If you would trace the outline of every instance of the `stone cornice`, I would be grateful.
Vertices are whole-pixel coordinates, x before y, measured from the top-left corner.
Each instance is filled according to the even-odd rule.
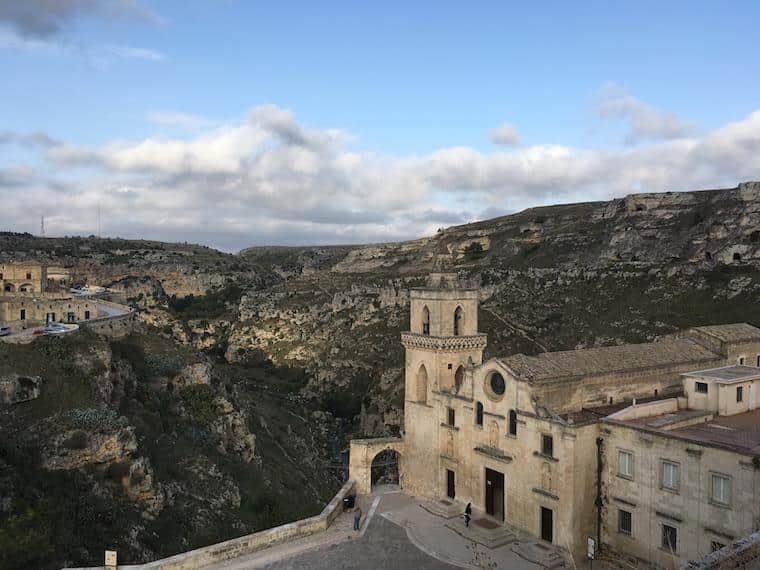
[[[455,352],[464,350],[481,349],[485,348],[487,341],[487,334],[482,334],[463,336],[438,337],[409,332],[403,332],[401,335],[401,343],[406,348],[412,348],[430,350],[441,352]]]

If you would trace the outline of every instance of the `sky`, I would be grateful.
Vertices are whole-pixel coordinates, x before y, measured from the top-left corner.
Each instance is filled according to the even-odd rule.
[[[0,230],[39,232],[41,215],[48,235],[90,235],[100,231],[104,236],[198,242],[232,252],[247,246],[383,242],[420,237],[447,226],[498,216],[538,205],[608,199],[629,194],[736,186],[739,182],[760,179],[760,46],[756,39],[759,2],[620,2],[394,1],[375,2],[220,0],[0,0]]]

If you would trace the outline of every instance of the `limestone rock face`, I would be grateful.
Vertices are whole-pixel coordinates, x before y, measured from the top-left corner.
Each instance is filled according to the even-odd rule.
[[[125,461],[131,458],[138,446],[133,427],[130,426],[102,432],[96,432],[80,429],[68,430],[58,434],[51,439],[43,453],[42,466],[49,470],[63,470],[80,469],[88,465],[112,463],[118,461]]]
[[[15,404],[21,402],[29,401],[38,398],[41,392],[42,378],[38,376],[29,377],[13,374],[6,376],[0,376],[0,404]]]
[[[201,362],[199,363],[189,364],[183,368],[178,376],[174,380],[175,385],[181,387],[200,384],[211,384],[213,368],[211,364],[207,362]]]
[[[212,432],[219,436],[219,443],[218,450],[222,453],[229,453],[237,455],[248,464],[255,458],[256,435],[250,433],[243,413],[235,409],[229,401],[223,398],[217,398],[215,401],[220,412],[219,416],[210,426]]]

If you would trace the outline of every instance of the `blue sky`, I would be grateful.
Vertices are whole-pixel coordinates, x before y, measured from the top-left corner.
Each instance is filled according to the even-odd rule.
[[[254,243],[354,242],[416,237],[444,225],[545,203],[608,198],[639,190],[654,191],[734,184],[749,177],[760,178],[760,165],[745,142],[760,135],[760,49],[755,38],[760,2],[666,2],[282,2],[234,1],[63,0],[56,10],[43,1],[0,0],[0,69],[4,70],[0,124],[0,192],[36,194],[53,204],[48,225],[62,233],[87,233],[87,213],[94,201],[121,213],[106,227],[122,235],[201,241],[230,250]],[[39,215],[7,212],[0,220],[2,228],[28,231]],[[21,142],[30,133],[45,133],[55,144]],[[151,201],[164,208],[164,218],[146,210]],[[506,123],[510,134],[500,139],[492,131]],[[203,202],[226,205],[211,216]],[[312,139],[292,142],[294,129]],[[182,209],[171,204],[179,196],[187,196]],[[229,130],[245,129],[229,140]],[[624,164],[624,181],[615,179]]]

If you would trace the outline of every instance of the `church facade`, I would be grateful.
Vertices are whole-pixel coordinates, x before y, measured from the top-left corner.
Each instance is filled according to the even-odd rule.
[[[661,549],[661,545],[671,546],[673,520],[657,516],[657,493],[647,493],[649,504],[644,506],[630,487],[652,483],[647,477],[636,481],[618,475],[619,447],[623,441],[638,462],[648,455],[641,444],[642,418],[664,414],[696,414],[700,421],[712,421],[721,411],[704,411],[708,401],[687,388],[685,374],[733,365],[760,365],[760,329],[744,324],[694,328],[651,343],[483,359],[488,337],[478,330],[479,291],[461,286],[455,274],[431,274],[425,287],[410,291],[410,330],[400,337],[405,350],[405,421],[402,439],[358,440],[351,443],[350,472],[360,492],[371,492],[371,458],[386,448],[400,452],[400,484],[408,494],[454,506],[453,513],[471,502],[478,516],[524,529],[541,539],[565,547],[577,560],[584,558],[589,537],[632,559],[654,563],[690,556],[697,559],[707,544],[717,544],[702,527],[681,536],[680,548]],[[684,449],[715,446],[704,438],[684,437],[680,446],[680,431],[652,428],[643,439],[664,440],[677,456],[690,457]],[[692,490],[696,494],[682,512],[675,508],[666,514],[685,522],[691,511],[711,502],[707,493],[702,497],[703,477],[681,477],[682,497]],[[723,538],[751,531],[760,518],[760,514],[738,519],[730,529],[723,525]],[[723,472],[747,463],[747,450],[725,450]],[[744,397],[752,407],[739,410],[749,414],[760,405],[760,394],[748,385]],[[756,474],[737,479],[736,497],[758,482]],[[628,520],[636,516],[636,542]],[[652,464],[655,480],[661,466]],[[664,535],[665,543],[653,546]],[[610,491],[626,489],[613,496]]]

